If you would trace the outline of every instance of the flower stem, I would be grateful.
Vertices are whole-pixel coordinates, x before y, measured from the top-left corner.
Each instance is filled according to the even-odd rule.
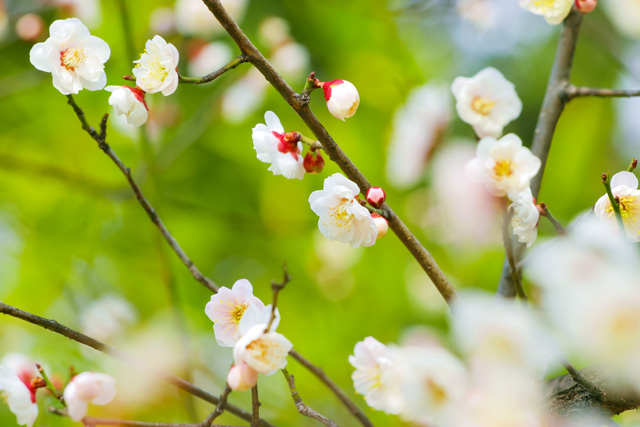
[[[320,88],[320,84],[319,80],[315,77],[315,72],[311,72],[308,77],[305,83],[302,93],[303,94],[309,95],[312,91],[318,88]]]
[[[608,173],[602,173],[602,181],[605,188],[617,221],[620,229],[624,234],[625,229],[620,209],[620,204],[618,199],[613,195],[610,182],[610,177]]]
[[[633,172],[633,170],[635,170],[638,164],[638,160],[635,158],[633,158],[627,170],[629,172]]]
[[[235,68],[239,65],[243,63],[248,61],[248,57],[243,54],[235,58],[227,64],[219,69],[211,73],[201,77],[188,77],[179,75],[179,82],[187,84],[202,84],[210,82],[214,80],[223,74]]]
[[[553,226],[555,230],[558,235],[566,235],[566,229],[562,225],[553,215],[550,211],[548,207],[545,202],[540,202],[538,206],[542,209],[544,215],[549,221]]]
[[[62,393],[55,387],[48,377],[44,369],[40,364],[35,364],[46,385],[46,388],[66,407]]]

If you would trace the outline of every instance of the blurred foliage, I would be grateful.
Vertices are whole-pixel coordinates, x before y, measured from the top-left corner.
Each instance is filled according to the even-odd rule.
[[[356,342],[371,334],[383,342],[399,342],[413,325],[427,325],[443,335],[447,327],[445,306],[425,278],[415,283],[420,268],[392,234],[370,248],[356,249],[359,258],[334,274],[317,253],[323,242],[306,198],[338,167],[328,163],[324,173],[296,181],[274,176],[255,158],[250,131],[269,108],[278,114],[287,130],[309,131],[276,92],[269,87],[265,104],[239,125],[221,120],[219,99],[224,90],[251,67],[244,64],[209,85],[180,87],[172,97],[153,95],[149,105],[169,116],[147,147],[142,139],[125,137],[110,125],[107,140],[128,166],[169,229],[202,272],[221,286],[230,286],[240,277],[251,280],[256,295],[266,302],[271,301],[270,280],[281,278],[281,265],[285,262],[294,279],[280,296],[281,330],[294,344],[296,349],[322,368],[364,408],[364,401],[353,392],[347,358]],[[83,131],[64,97],[52,87],[50,75],[36,71],[28,61],[32,43],[19,40],[11,31],[0,44],[0,241],[0,300],[79,329],[81,312],[89,302],[105,295],[121,295],[134,306],[140,317],[115,344],[131,351],[153,330],[189,359],[188,367],[175,370],[215,394],[221,393],[232,352],[215,344],[211,323],[202,311],[211,294],[197,283],[166,245],[129,190],[121,173]],[[449,84],[457,75],[472,75],[485,66],[496,66],[515,84],[524,105],[523,115],[504,131],[517,133],[529,145],[552,62],[559,27],[526,48],[518,47],[505,56],[470,59],[451,42],[447,7],[418,7],[426,2],[401,3],[378,0],[365,1],[251,0],[241,28],[255,41],[259,22],[267,16],[280,16],[290,24],[292,36],[310,50],[312,68],[323,81],[342,77],[358,86],[362,102],[356,116],[343,123],[330,116],[319,93],[314,94],[311,107],[339,144],[372,183],[386,187],[389,202],[410,225],[457,287],[495,289],[503,261],[501,246],[464,249],[432,240],[430,230],[415,225],[416,212],[410,212],[412,195],[429,188],[429,167],[422,182],[410,191],[399,191],[386,185],[384,167],[392,116],[411,88],[432,80]],[[579,99],[569,105],[558,126],[540,196],[564,224],[590,207],[603,192],[600,172],[624,170],[630,160],[614,151],[611,100]],[[101,370],[123,377],[122,365],[56,335],[9,318],[0,319],[1,349],[26,353],[64,376],[71,364],[78,370]],[[625,71],[620,58],[628,42],[617,36],[600,10],[586,17],[572,76],[576,84],[614,88],[617,76]],[[155,398],[137,406],[121,398],[110,406],[92,409],[92,414],[151,421],[186,422],[202,420],[212,407],[195,401],[198,420],[189,420],[189,399],[166,384],[153,385]],[[117,0],[102,0],[102,24],[91,31],[109,43],[113,52],[106,68],[110,84],[123,84],[120,76],[131,73]],[[278,425],[316,425],[297,413],[281,375],[261,379],[262,416]],[[294,361],[289,362],[304,401],[344,426],[356,424],[331,393]],[[128,2],[137,51],[150,36],[149,15],[157,6],[173,6],[170,0]],[[32,0],[8,1],[10,26],[25,12],[40,13],[47,25],[65,15],[54,7]],[[109,108],[107,91],[84,91],[75,97],[94,125]],[[50,401],[44,402],[36,426],[72,426],[71,421],[44,413]],[[400,425],[399,419],[367,409],[376,426]],[[456,119],[446,137],[472,137],[471,129]],[[232,393],[230,401],[249,409],[250,393]],[[5,405],[0,405],[0,425],[14,425],[15,419]],[[184,53],[188,40],[176,34],[166,37]],[[541,221],[541,237],[552,235],[551,226]],[[299,91],[305,83],[303,79],[288,82]],[[238,423],[237,419],[225,414],[219,422]],[[231,45],[223,34],[215,37]]]

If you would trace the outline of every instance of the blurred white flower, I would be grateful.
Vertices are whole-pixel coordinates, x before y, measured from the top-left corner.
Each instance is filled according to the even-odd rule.
[[[89,304],[81,315],[82,332],[87,335],[100,341],[108,342],[122,333],[125,327],[132,324],[137,318],[136,312],[129,302],[122,298],[115,296],[106,296]]]
[[[100,0],[53,0],[54,3],[63,8],[69,9],[69,13],[83,21],[90,28],[95,28],[101,23],[102,19]]]
[[[117,115],[123,115],[126,119],[128,124],[136,126],[141,126],[147,121],[148,115],[148,109],[144,97],[144,92],[138,88],[133,88],[127,85],[121,86],[109,86],[105,87],[106,91],[112,92],[109,98],[109,103],[114,109]]]
[[[219,345],[226,347],[232,347],[237,343],[240,338],[239,323],[251,305],[260,310],[265,307],[263,302],[253,295],[253,289],[251,284],[247,279],[242,279],[235,282],[231,289],[224,287],[220,287],[217,293],[211,296],[211,300],[206,304],[205,311],[206,315],[214,322],[214,331],[216,339]]]
[[[75,376],[65,388],[64,393],[64,399],[66,404],[69,417],[75,421],[79,421],[86,416],[89,402],[95,405],[105,405],[111,402],[116,395],[115,380],[112,376],[106,374],[89,372],[84,372]]]
[[[155,35],[152,40],[147,40],[144,52],[139,60],[135,61],[136,65],[133,69],[133,74],[136,78],[136,85],[146,92],[152,93],[162,92],[165,96],[171,95],[177,88],[179,80],[177,69],[179,59],[179,55],[178,51],[174,45],[165,41],[161,36]]]
[[[522,110],[522,103],[515,90],[515,86],[510,82],[495,68],[489,67],[479,72],[472,78],[458,77],[453,81],[451,88],[453,94],[456,99],[456,109],[461,119],[472,126],[477,135],[482,138],[489,136],[497,138],[501,136],[504,128],[507,124],[518,117]]]
[[[177,0],[175,4],[176,27],[181,34],[187,36],[198,36],[207,38],[217,33],[224,31],[222,27],[204,3],[200,0]],[[247,5],[247,0],[220,0],[223,6],[236,22],[242,21]]]
[[[495,196],[503,196],[510,192],[522,192],[529,186],[530,180],[536,175],[541,165],[541,161],[527,148],[522,146],[522,140],[515,134],[508,134],[498,140],[492,137],[485,137],[478,144],[476,151],[476,157],[467,164],[465,169],[472,179],[478,182],[484,183],[488,191]]]
[[[357,185],[338,172],[324,180],[323,190],[314,191],[309,198],[310,207],[319,217],[318,225],[321,233],[331,240],[337,240],[344,243],[348,243],[354,248],[361,246],[371,246],[375,243],[378,231],[377,227],[368,210],[358,202],[359,189]]]
[[[359,94],[355,86],[350,82],[343,80],[335,80],[322,83],[322,87],[329,112],[335,117],[343,121],[347,118],[351,117],[355,114],[360,102]]]
[[[300,44],[294,42],[290,42],[281,45],[273,51],[269,59],[274,68],[287,79],[295,79],[301,76],[301,74],[307,70],[310,62],[309,53],[306,47]]]
[[[19,425],[24,425],[31,427],[34,423],[38,414],[38,407],[36,401],[36,390],[31,384],[31,380],[37,376],[37,371],[34,362],[30,360],[25,356],[17,353],[10,353],[5,356],[0,363],[0,395],[5,398],[11,412],[15,414]]]
[[[229,371],[227,378],[227,383],[232,390],[237,391],[244,391],[254,387],[257,383],[258,377],[258,373],[245,362],[244,362],[239,365],[234,365]]]
[[[518,242],[525,243],[528,248],[534,243],[537,237],[537,226],[539,218],[539,212],[532,195],[530,188],[528,186],[524,191],[508,194],[509,199],[512,201],[508,209],[512,212],[511,223],[515,235],[518,236]]]
[[[268,170],[272,171],[274,175],[281,175],[289,179],[303,179],[305,172],[303,164],[303,158],[301,154],[302,148],[302,144],[299,139],[295,139],[292,134],[285,133],[284,129],[278,117],[271,110],[265,113],[265,124],[259,123],[252,130],[252,138],[257,157],[262,162],[271,164]]]
[[[244,362],[255,371],[269,376],[278,370],[286,367],[288,353],[292,350],[293,346],[291,342],[281,334],[273,331],[276,327],[272,326],[268,332],[264,332],[269,322],[255,324],[246,330],[243,324],[249,322],[241,322],[241,337],[234,347],[233,353],[235,365],[240,365]]]
[[[203,46],[194,54],[190,55],[188,65],[188,70],[191,76],[202,76],[218,70],[229,62],[232,58],[233,54],[231,48],[226,44],[222,42],[212,42]]]
[[[638,190],[638,179],[632,172],[622,171],[613,176],[610,183],[612,191],[612,195],[619,200],[619,207],[627,238],[634,242],[640,241],[640,208],[640,190]],[[594,212],[597,218],[608,223],[612,227],[617,230],[618,226],[611,203],[607,194],[604,194],[597,202],[594,208]]]
[[[630,37],[636,38],[640,38],[640,3],[636,0],[617,0],[613,1],[601,1],[602,6],[613,24],[622,33]]]
[[[275,16],[270,16],[261,21],[258,28],[258,35],[261,43],[272,49],[291,41],[290,30],[288,22],[282,18]]]
[[[451,118],[451,104],[449,92],[445,86],[428,83],[411,91],[405,103],[396,110],[393,120],[393,128],[389,146],[386,168],[386,176],[390,183],[399,188],[406,188],[415,184],[420,178],[424,170],[425,165],[442,134],[449,125]]]
[[[34,45],[30,52],[30,62],[39,70],[52,73],[54,87],[64,95],[77,94],[81,89],[100,90],[104,88],[107,79],[104,70],[104,64],[110,56],[110,49],[108,44],[99,38],[91,35],[85,25],[76,17],[63,20],[56,20],[50,27],[50,36],[45,42]]]
[[[27,13],[18,19],[15,25],[15,31],[17,36],[22,40],[30,42],[33,42],[39,39],[44,29],[44,21],[40,15],[33,13]]]
[[[243,121],[258,108],[262,105],[269,84],[258,70],[252,67],[248,72],[237,81],[232,84],[222,96],[222,115],[225,120],[231,123],[239,123]]]
[[[574,0],[519,0],[520,6],[525,10],[537,15],[543,16],[548,23],[553,25],[560,24],[569,14],[574,4]]]
[[[149,21],[149,28],[152,33],[161,35],[171,33],[175,28],[175,17],[173,9],[169,7],[158,7],[153,10],[150,16]]]

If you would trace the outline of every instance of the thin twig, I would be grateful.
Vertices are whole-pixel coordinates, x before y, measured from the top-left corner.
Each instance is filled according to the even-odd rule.
[[[258,386],[256,385],[251,389],[252,399],[252,414],[251,427],[257,427],[259,423],[259,409],[261,405],[259,401],[258,390]]]
[[[322,369],[314,365],[294,350],[292,350],[288,353],[296,360],[311,372],[327,386],[359,421],[364,427],[373,427],[373,425],[361,409],[347,396],[345,392],[326,375]]]
[[[526,301],[528,299],[523,287],[520,274],[514,254],[513,241],[511,231],[510,233],[512,213],[505,201],[504,206],[502,230],[502,234],[505,251],[509,265],[510,273],[518,297]]]
[[[248,59],[291,106],[314,134],[331,160],[335,162],[350,180],[355,182],[364,196],[371,185],[361,172],[342,150],[309,108],[309,98],[308,94],[299,95],[292,89],[247,37],[223,7],[220,0],[202,0],[233,39]],[[456,297],[456,292],[432,256],[386,203],[382,207],[383,215],[388,221],[390,227],[418,262],[446,301],[450,304]]]
[[[218,404],[215,409],[202,423],[202,427],[211,427],[214,420],[224,412],[227,403],[228,397],[232,390],[231,389],[228,383],[226,383],[225,388],[222,394],[220,395]]]
[[[597,396],[601,396],[603,394],[602,390],[589,381],[583,374],[572,366],[571,363],[566,360],[562,362],[565,368],[575,382],[583,387],[590,392]]]
[[[80,121],[84,130],[97,142],[99,147],[116,165],[125,176],[139,203],[143,208],[151,220],[159,230],[166,241],[174,252],[188,269],[196,280],[213,292],[217,292],[218,288],[216,284],[210,279],[204,276],[185,253],[176,240],[167,229],[157,213],[146,198],[137,184],[134,180],[130,169],[126,167],[105,140],[106,134],[106,114],[101,125],[103,131],[99,135],[93,127],[88,124],[82,110],[75,102],[72,95],[68,95],[68,103],[71,105]]]
[[[198,85],[210,82],[214,80],[228,71],[232,70],[238,66],[243,63],[248,62],[248,58],[243,54],[234,59],[224,66],[217,70],[211,73],[201,77],[188,77],[179,75],[179,83],[192,84]]]
[[[56,333],[130,364],[145,369],[149,365],[113,347],[65,326],[54,320],[41,317],[0,302],[0,314],[8,315],[25,321]],[[216,405],[220,402],[218,397],[182,379],[162,372],[146,369],[146,371],[182,390],[187,392],[203,400]],[[228,403],[227,406],[227,411],[247,421],[252,420],[252,415],[248,412]],[[272,424],[264,420],[260,420],[260,426],[273,427]]]
[[[288,272],[286,265],[283,265],[283,281],[279,283],[274,281],[271,282],[271,285],[273,293],[273,299],[272,304],[271,315],[268,323],[266,327],[264,332],[267,333],[270,331],[272,325],[275,320],[276,316],[276,311],[279,293],[291,281],[291,277]]]
[[[546,203],[540,202],[538,206],[542,209],[544,218],[545,216],[553,226],[555,230],[558,235],[564,235],[567,233],[565,228],[563,226],[555,217],[550,211]]]
[[[293,400],[299,413],[303,415],[317,420],[327,426],[334,427],[338,427],[337,424],[328,418],[322,415],[305,404],[300,397],[295,384],[294,378],[285,368],[282,371],[286,379],[290,389]]]
[[[627,98],[640,96],[640,90],[620,90],[596,88],[582,87],[578,87],[573,85],[569,85],[566,90],[566,95],[569,101],[577,97],[620,97]]]
[[[607,195],[610,201],[611,205],[613,211],[619,227],[621,232],[625,233],[625,228],[620,209],[620,201],[613,195],[610,182],[610,177],[608,173],[602,173],[602,182],[605,187]]]

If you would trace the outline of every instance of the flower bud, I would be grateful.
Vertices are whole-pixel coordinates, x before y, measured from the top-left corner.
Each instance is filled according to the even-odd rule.
[[[139,87],[133,88],[124,84],[123,86],[108,86],[104,89],[112,93],[109,99],[109,104],[113,106],[116,114],[125,116],[127,121],[130,125],[139,126],[143,125],[147,121],[148,115],[148,108],[145,99],[145,93]]]
[[[380,208],[386,199],[386,194],[384,190],[380,187],[372,187],[367,191],[366,198],[368,203],[373,207],[377,209]]]
[[[227,377],[227,382],[230,388],[235,391],[242,391],[249,390],[257,384],[258,377],[258,373],[250,367],[247,363],[244,362],[239,365],[234,365],[230,370]]]
[[[376,213],[372,213],[371,216],[375,223],[377,228],[378,232],[376,239],[376,240],[383,237],[387,234],[388,228],[388,222],[385,218],[380,215]]]
[[[321,83],[328,109],[333,116],[343,121],[347,118],[351,117],[355,114],[360,102],[358,91],[352,83],[342,80],[336,80],[332,81]]]
[[[589,13],[596,9],[597,4],[597,0],[575,0],[575,4],[578,10],[583,13]]]
[[[308,152],[305,156],[303,163],[304,169],[305,167],[306,172],[311,173],[318,173],[322,172],[323,168],[324,168],[325,162],[323,158],[319,152]]]

